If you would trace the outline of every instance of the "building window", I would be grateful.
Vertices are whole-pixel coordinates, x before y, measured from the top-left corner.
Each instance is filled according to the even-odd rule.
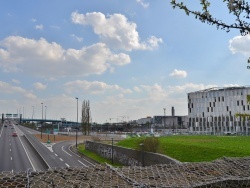
[[[220,97],[218,97],[218,101],[220,102]]]
[[[243,99],[241,102],[241,103],[243,107]]]
[[[213,112],[213,107],[211,107],[211,112]]]
[[[239,106],[239,101],[237,101],[237,106]]]
[[[207,112],[209,112],[209,107],[207,107]]]
[[[245,106],[243,104],[243,111],[245,111]]]
[[[229,107],[228,106],[226,107],[227,111],[229,111]]]
[[[222,96],[222,100],[224,103],[224,96]]]

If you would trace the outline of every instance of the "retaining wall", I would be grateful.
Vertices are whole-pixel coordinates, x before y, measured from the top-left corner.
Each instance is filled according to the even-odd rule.
[[[159,164],[161,164],[180,163],[180,162],[170,157],[163,155],[155,153],[140,151],[132,149],[122,147],[118,146],[113,146],[113,160],[114,162],[118,162],[124,165],[129,166],[147,166]],[[87,141],[85,143],[87,151],[88,150],[94,152],[101,156],[111,160],[112,158],[112,145],[104,144],[99,142]]]

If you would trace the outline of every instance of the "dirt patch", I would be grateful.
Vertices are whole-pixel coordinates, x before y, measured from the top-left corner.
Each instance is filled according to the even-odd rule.
[[[45,143],[47,143],[49,139],[50,144],[51,143],[55,143],[63,141],[72,141],[76,140],[76,137],[72,135],[58,135],[46,134],[42,134],[42,138],[41,139],[41,134],[35,134],[36,138],[42,142]],[[81,142],[85,140],[91,140],[94,138],[91,136],[81,136],[79,134],[77,138],[79,142]]]

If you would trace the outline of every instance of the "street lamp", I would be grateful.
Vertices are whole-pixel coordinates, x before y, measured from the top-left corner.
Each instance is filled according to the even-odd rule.
[[[78,129],[77,131],[78,125],[78,98],[77,97],[75,98],[77,101],[77,120],[76,133],[76,149],[77,147],[77,133]]]
[[[41,129],[41,140],[42,138],[42,131],[43,119],[43,103],[41,103],[42,107],[42,116]]]

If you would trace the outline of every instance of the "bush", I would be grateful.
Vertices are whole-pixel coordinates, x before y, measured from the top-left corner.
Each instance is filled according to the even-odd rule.
[[[143,150],[148,152],[152,152],[156,153],[158,151],[160,142],[159,141],[158,137],[148,137],[144,139],[142,143],[144,144],[143,146]]]

